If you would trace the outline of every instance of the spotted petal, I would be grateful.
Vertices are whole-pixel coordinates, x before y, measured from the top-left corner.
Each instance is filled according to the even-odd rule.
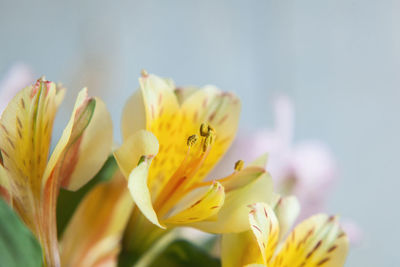
[[[264,202],[269,203],[272,199],[272,181],[270,175],[267,173],[262,173],[256,180],[238,189],[230,191],[226,193],[224,205],[219,212],[215,221],[206,221],[195,223],[192,226],[204,231],[214,233],[238,233],[249,229],[248,216],[248,205],[258,202]]]
[[[268,204],[262,203],[257,203],[253,205],[249,215],[249,222],[253,233],[256,238],[260,250],[262,255],[264,264],[268,264],[271,260],[273,256],[279,240],[279,224],[275,214],[272,209]]]
[[[192,197],[190,201],[186,198],[181,201],[186,205],[183,208],[177,211],[171,216],[163,221],[167,224],[186,224],[198,221],[204,220],[218,213],[219,210],[223,204],[225,195],[224,193],[224,189],[220,183],[214,182],[209,188],[199,189],[204,192],[202,192],[195,197]],[[176,206],[180,206],[179,204]]]
[[[343,266],[348,252],[348,239],[345,233],[340,228],[337,217],[320,214],[311,217],[297,226],[287,238],[281,250],[271,264],[272,267],[287,266],[301,266],[308,267],[315,266],[334,267]]]
[[[12,177],[8,182],[13,195],[15,208],[26,224],[32,229],[35,229],[32,220],[35,207],[34,201],[40,201],[42,185],[42,176],[46,166],[50,145],[51,134],[54,118],[65,91],[58,89],[54,83],[42,79],[37,81],[35,85],[26,87],[17,94],[8,105],[1,116],[0,123],[0,142],[1,164],[9,175],[6,177]]]

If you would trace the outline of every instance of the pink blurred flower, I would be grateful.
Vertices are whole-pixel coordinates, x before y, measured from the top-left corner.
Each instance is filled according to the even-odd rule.
[[[15,63],[2,78],[0,81],[0,115],[4,109],[7,105],[10,100],[14,97],[17,92],[32,83],[34,79],[33,74],[30,68],[26,65],[22,63]]]
[[[226,175],[233,167],[235,163],[239,158],[249,163],[265,153],[268,153],[268,158],[267,169],[275,182],[275,191],[284,195],[295,194],[299,200],[301,205],[301,212],[298,220],[302,220],[316,213],[323,211],[328,197],[334,183],[338,176],[337,166],[334,158],[329,148],[323,142],[316,140],[308,140],[297,142],[293,142],[294,119],[294,110],[291,101],[286,97],[283,96],[276,99],[274,108],[275,116],[275,127],[272,129],[264,129],[253,132],[241,132],[236,139],[231,148],[212,173],[213,176]],[[358,241],[361,237],[361,233],[354,223],[352,228],[347,230],[358,233]],[[348,236],[352,236],[351,232]]]

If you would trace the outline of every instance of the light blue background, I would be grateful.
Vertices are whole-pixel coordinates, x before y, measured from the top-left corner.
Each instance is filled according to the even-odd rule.
[[[4,73],[15,61],[22,61],[32,66],[38,76],[45,74],[49,80],[62,81],[69,91],[59,117],[66,120],[79,88],[88,85],[92,94],[104,98],[112,113],[115,131],[119,140],[119,124],[121,111],[125,100],[137,87],[137,79],[142,68],[162,76],[173,77],[177,84],[203,85],[209,83],[237,93],[243,101],[241,127],[253,129],[272,125],[272,97],[284,92],[294,100],[296,107],[296,139],[319,138],[330,145],[339,162],[341,179],[329,204],[329,211],[354,219],[363,227],[366,237],[361,247],[352,249],[347,266],[394,266],[399,257],[399,227],[400,177],[399,173],[400,127],[400,1],[339,0],[335,1],[308,0],[298,1],[109,1],[0,1],[0,73]],[[59,135],[64,124],[57,121],[56,130]]]

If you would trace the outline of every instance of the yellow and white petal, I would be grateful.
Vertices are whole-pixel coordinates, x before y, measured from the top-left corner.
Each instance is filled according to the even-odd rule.
[[[85,197],[74,214],[64,233],[61,244],[61,258],[62,266],[101,266],[101,264],[112,261],[116,265],[117,256],[120,248],[120,242],[131,211],[133,206],[133,202],[126,187],[126,181],[119,172],[117,173],[110,182],[99,184]]]
[[[158,153],[159,149],[159,144],[157,139],[154,134],[148,131],[144,130],[139,130],[127,138],[121,146],[113,153],[120,169],[126,178],[128,178],[132,171],[138,164],[141,157],[144,156],[151,158],[155,157]]]
[[[207,221],[195,223],[190,225],[204,231],[214,233],[237,233],[249,230],[248,215],[249,210],[248,205],[260,202],[270,203],[273,195],[272,188],[272,179],[268,173],[264,173],[255,181],[243,187],[226,193],[224,205],[219,212],[215,221]]]
[[[221,240],[221,259],[222,267],[242,267],[251,264],[259,264],[263,263],[263,259],[260,251],[255,237],[251,231],[246,231],[241,233],[227,234],[223,234]]]
[[[69,153],[68,156],[72,161],[77,156],[77,161],[74,166],[69,165],[73,167],[73,171],[69,177],[67,176],[63,177],[62,186],[67,189],[75,191],[88,182],[100,169],[110,154],[112,149],[113,139],[113,129],[111,117],[103,101],[95,97],[96,104],[94,113],[88,125],[84,131],[81,140],[79,140],[79,145],[76,144],[76,153]]]
[[[185,157],[187,149],[186,142],[188,135],[186,135],[186,125],[182,123],[180,107],[176,96],[174,92],[175,87],[170,80],[165,79],[149,74],[145,74],[139,80],[145,108],[146,118],[146,129],[152,132],[157,138],[160,145],[159,152],[153,161],[149,176],[149,185],[155,196],[161,191],[164,185],[168,183],[168,179],[172,176]]]
[[[154,224],[161,228],[165,228],[165,226],[161,224],[155,211],[153,206],[151,194],[148,187],[148,180],[149,168],[151,163],[151,159],[147,158],[141,161],[137,167],[133,169],[129,176],[128,185],[129,190],[134,201],[137,206],[141,211],[146,218]]]
[[[269,263],[274,255],[279,239],[279,225],[278,220],[275,215],[272,209],[268,204],[264,203],[257,203],[251,206],[252,209],[249,214],[249,222],[253,233],[256,238],[262,256],[264,265]]]
[[[291,229],[297,218],[300,212],[300,206],[299,202],[295,196],[288,196],[286,197],[279,197],[279,199],[275,205],[273,206],[275,214],[279,222],[280,229],[279,238],[280,242],[284,237],[285,239],[287,232]]]
[[[295,228],[288,237],[278,254],[271,264],[271,267],[288,266],[300,266],[309,267],[313,266],[336,267],[343,266],[348,252],[348,239],[346,235],[341,229],[338,222],[338,217],[330,216],[323,214],[318,214],[304,221]]]
[[[179,204],[178,202],[177,206],[181,206],[183,207],[173,212],[173,214],[164,220],[162,221],[166,224],[187,224],[204,220],[218,213],[222,206],[223,206],[225,195],[223,186],[219,182],[214,182],[210,187],[204,188],[200,188],[198,194],[189,201],[188,199],[184,199],[180,202],[184,205]]]
[[[36,200],[40,198],[42,176],[45,168],[50,146],[51,135],[53,123],[58,107],[64,95],[64,90],[59,90],[54,83],[41,79],[34,84],[23,89],[12,99],[2,114],[0,121],[0,139],[1,163],[6,170],[13,178],[11,187],[16,190],[15,194],[17,198],[26,196],[28,189]]]
[[[142,129],[146,129],[146,116],[144,103],[143,96],[141,90],[137,90],[128,100],[125,105],[123,110],[121,122],[121,127],[123,139],[124,141],[130,136],[136,132]]]

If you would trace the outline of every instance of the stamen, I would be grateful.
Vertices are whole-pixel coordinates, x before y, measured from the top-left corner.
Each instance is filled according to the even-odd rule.
[[[187,145],[190,147],[194,145],[195,145],[198,140],[198,136],[195,134],[190,136],[189,137],[187,140]]]
[[[242,160],[238,160],[235,164],[234,168],[235,170],[236,171],[240,171],[242,170],[244,165],[244,161]]]

